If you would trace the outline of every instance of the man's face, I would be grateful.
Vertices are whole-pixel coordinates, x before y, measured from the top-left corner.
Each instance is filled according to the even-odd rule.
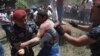
[[[100,23],[100,7],[93,6],[91,13],[91,18],[94,22],[98,22],[99,21]]]
[[[27,21],[26,23],[26,18],[24,18],[19,21],[15,21],[16,24],[21,27],[26,27]]]

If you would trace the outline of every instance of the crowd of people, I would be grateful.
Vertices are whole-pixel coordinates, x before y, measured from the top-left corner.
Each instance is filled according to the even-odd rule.
[[[79,46],[83,46],[88,45],[90,46],[91,54],[92,52],[91,56],[100,56],[100,45],[99,41],[100,35],[100,12],[99,14],[100,10],[100,0],[97,0],[93,1],[93,7],[92,5],[91,13],[89,19],[91,19],[93,23],[91,25],[87,26],[80,25],[72,21],[68,23],[70,24],[74,27],[82,30],[87,32],[86,34],[81,36],[77,38],[70,35],[69,32],[65,31],[65,28],[62,27],[63,23],[58,21],[63,17],[61,16],[62,14],[64,12],[58,12],[61,13],[61,15],[60,14],[57,16],[61,17],[57,19],[51,16],[53,16],[53,11],[51,7],[49,6],[51,5],[44,7],[34,8],[34,11],[32,7],[32,10],[28,9],[20,9],[10,10],[10,11],[5,9],[1,9],[0,12],[0,23],[2,27],[5,31],[6,33],[6,37],[9,42],[11,46],[10,52],[11,50],[11,56],[34,56],[35,52],[34,54],[34,46],[38,45],[39,44],[41,45],[41,49],[38,54],[37,56],[61,56],[59,50],[60,46],[59,45],[59,40],[60,36],[63,36],[65,40],[72,44],[72,45]],[[0,44],[0,56],[5,56],[4,53],[5,52],[3,46],[2,48],[2,44]],[[59,6],[61,7],[56,10],[61,10],[63,11],[61,6],[63,2],[63,0],[58,0],[57,2]],[[90,13],[87,9],[86,11],[88,11]],[[88,19],[87,16],[86,18]]]
[[[70,4],[64,7],[64,14],[65,16],[64,17],[70,18],[74,20],[78,20],[79,22],[80,23],[85,24],[89,24],[90,21],[91,23],[90,18],[91,8],[93,5],[92,6],[93,2],[92,0],[84,0],[79,4],[74,5]]]

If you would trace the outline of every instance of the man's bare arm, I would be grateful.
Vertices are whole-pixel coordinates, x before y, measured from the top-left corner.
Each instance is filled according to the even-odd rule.
[[[36,33],[36,37],[35,37],[30,40],[20,44],[20,47],[24,47],[28,46],[32,44],[36,44],[39,43],[40,40],[42,36],[45,32],[46,31],[46,27],[45,26],[41,26],[38,30],[37,35]]]
[[[95,40],[91,39],[86,35],[83,35],[79,37],[74,37],[66,33],[63,34],[65,35],[63,35],[65,39],[66,40],[70,43],[76,46],[83,46],[97,42]]]

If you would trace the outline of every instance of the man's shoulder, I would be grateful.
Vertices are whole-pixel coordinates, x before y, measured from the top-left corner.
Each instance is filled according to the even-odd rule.
[[[50,23],[49,22],[45,22],[39,26],[41,27],[39,28],[43,28],[46,29],[50,27]]]

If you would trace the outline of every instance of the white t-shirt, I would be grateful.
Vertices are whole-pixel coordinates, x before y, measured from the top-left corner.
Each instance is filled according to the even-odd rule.
[[[93,1],[91,0],[88,1],[90,2],[85,3],[85,9],[91,9],[93,4]]]
[[[36,10],[33,14],[34,16],[35,21],[36,19],[36,18],[38,11]]]
[[[0,25],[4,25],[9,23],[10,21],[9,19],[8,21],[7,14],[5,13],[0,13]]]
[[[49,17],[49,19],[54,19],[52,17],[52,13],[49,9],[47,13]]]

